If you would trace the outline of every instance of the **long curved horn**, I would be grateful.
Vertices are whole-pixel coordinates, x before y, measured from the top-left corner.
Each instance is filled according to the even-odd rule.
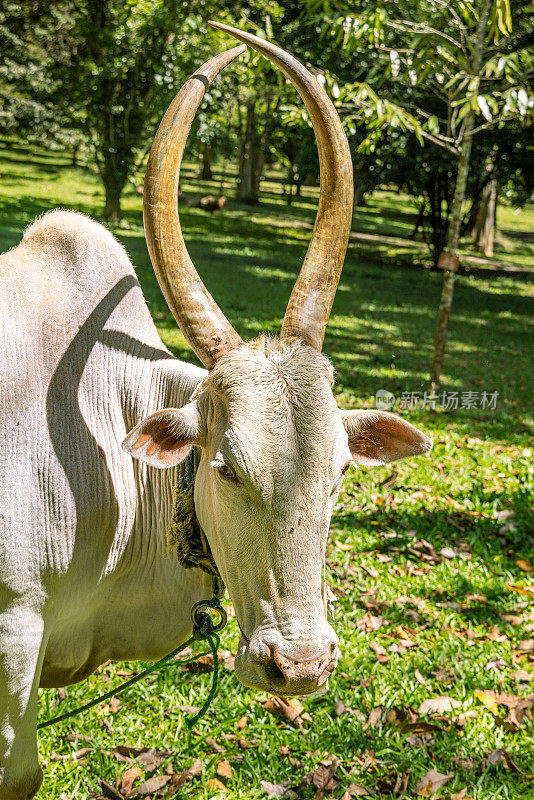
[[[226,32],[258,51],[283,71],[298,91],[308,111],[316,136],[320,165],[320,195],[317,216],[309,247],[289,301],[281,329],[281,338],[297,337],[320,351],[345,256],[351,226],[353,202],[353,177],[351,157],[347,140],[336,110],[325,92],[313,75],[292,56],[274,44],[221,23],[209,22],[211,26]]]
[[[243,44],[208,60],[185,84],[170,105],[159,127],[149,156],[143,190],[143,214],[146,239],[152,263],[161,288],[171,311],[188,342],[206,368],[210,368],[222,354],[242,343],[241,339],[206,289],[193,264],[185,245],[178,215],[177,198],[180,167],[187,137],[196,112],[208,86],[223,68],[247,48]]]

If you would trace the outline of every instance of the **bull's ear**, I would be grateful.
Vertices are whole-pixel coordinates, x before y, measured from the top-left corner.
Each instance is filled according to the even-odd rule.
[[[348,435],[349,445],[353,460],[358,464],[365,466],[380,466],[396,460],[425,453],[432,449],[433,444],[432,440],[412,425],[394,414],[383,411],[373,410],[343,412],[343,421]]]
[[[196,404],[192,403],[180,409],[164,409],[147,417],[136,425],[129,433],[122,444],[122,448],[128,453],[152,466],[159,468],[166,468],[174,466],[181,462],[189,453],[193,445],[198,440],[200,425]]]

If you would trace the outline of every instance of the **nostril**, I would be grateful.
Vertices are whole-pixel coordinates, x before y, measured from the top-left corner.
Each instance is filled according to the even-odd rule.
[[[260,640],[254,643],[251,653],[252,660],[264,665],[268,665],[274,662],[274,647]]]
[[[272,685],[280,685],[285,683],[286,679],[285,675],[274,660],[272,662],[265,664],[265,669],[268,676]]]

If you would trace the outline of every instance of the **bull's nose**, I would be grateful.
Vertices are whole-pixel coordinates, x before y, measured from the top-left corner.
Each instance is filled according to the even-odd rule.
[[[279,650],[275,650],[273,658],[275,664],[287,684],[294,684],[302,681],[315,683],[319,686],[325,682],[335,667],[336,663],[336,645],[332,644],[317,658],[305,660],[296,660],[283,655]]]
[[[317,656],[309,657],[309,652],[302,653],[297,650],[290,654],[282,652],[280,648],[263,642],[263,651],[266,655],[259,659],[267,673],[270,691],[280,695],[293,695],[308,694],[315,691],[324,684],[335,668],[338,656],[337,643],[332,643]]]

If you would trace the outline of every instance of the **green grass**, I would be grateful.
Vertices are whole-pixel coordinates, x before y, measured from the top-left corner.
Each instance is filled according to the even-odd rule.
[[[182,787],[178,798],[217,797],[217,789],[207,787],[221,758],[229,759],[233,772],[226,798],[266,798],[259,781],[297,784],[329,754],[340,758],[339,785],[324,796],[340,797],[351,783],[363,785],[377,797],[393,798],[397,776],[409,773],[406,798],[414,798],[416,782],[432,768],[455,775],[437,794],[444,799],[463,789],[474,800],[534,798],[532,783],[505,761],[482,769],[481,762],[486,753],[504,747],[522,772],[534,772],[533,719],[527,713],[516,731],[504,729],[474,693],[485,689],[527,696],[529,688],[512,677],[518,668],[533,673],[533,655],[520,651],[519,642],[532,639],[533,577],[522,560],[532,556],[532,345],[532,282],[527,277],[478,275],[458,276],[444,378],[445,391],[498,391],[497,410],[409,411],[403,415],[434,437],[435,447],[430,455],[386,469],[350,469],[333,520],[327,560],[336,601],[336,623],[343,655],[328,692],[303,701],[312,721],[304,722],[305,733],[268,713],[257,701],[263,698],[240,686],[232,672],[223,670],[219,696],[189,745],[179,705],[200,705],[208,690],[211,675],[166,670],[125,694],[116,714],[103,706],[72,722],[40,734],[40,755],[47,768],[39,799],[86,798],[100,791],[98,777],[113,784],[128,767],[111,753],[119,745],[147,746],[171,751],[156,772],[181,771],[198,756],[203,762],[203,775]],[[351,244],[324,346],[336,368],[336,394],[342,407],[372,406],[375,391],[425,392],[442,276],[407,262],[407,251],[378,245]],[[277,331],[310,231],[299,223],[313,221],[317,190],[307,188],[302,199],[288,210],[273,174],[263,206],[251,210],[232,201],[225,212],[211,216],[184,206],[181,219],[191,253],[206,283],[241,334],[249,338],[263,329]],[[90,171],[70,168],[63,156],[5,146],[0,152],[1,249],[13,246],[32,217],[57,204],[96,215],[102,203],[102,191]],[[150,267],[142,231],[140,198],[130,190],[124,203],[129,228],[117,231],[134,262],[162,339],[180,358],[194,360],[165,305]],[[354,229],[402,238],[410,233],[415,213],[407,198],[380,191],[355,216]],[[110,666],[69,691],[61,706],[53,689],[41,693],[41,720],[96,696],[121,679],[116,670],[135,670],[136,664]],[[499,225],[511,247],[496,258],[521,265],[532,261],[532,246],[522,234],[532,229],[533,207],[515,215],[513,208],[499,208]],[[425,698],[448,694],[461,704],[436,722],[439,729],[412,739],[401,728]],[[184,169],[184,191],[201,194],[218,186],[195,183],[192,167]],[[72,755],[87,743],[64,738],[67,733],[91,737],[91,750],[80,763]],[[239,633],[233,621],[223,635],[223,647],[235,650]],[[300,787],[300,798],[319,797],[315,784]],[[427,558],[445,547],[456,549],[455,558]],[[384,708],[376,726],[365,725],[371,709]],[[380,663],[370,643],[383,645],[388,663]],[[354,713],[334,714],[337,700]],[[224,756],[216,752],[206,736],[225,747]],[[242,733],[235,725],[246,714],[249,722]],[[241,749],[240,735],[258,749]],[[414,646],[398,646],[406,634]],[[456,718],[469,711],[463,725]]]

